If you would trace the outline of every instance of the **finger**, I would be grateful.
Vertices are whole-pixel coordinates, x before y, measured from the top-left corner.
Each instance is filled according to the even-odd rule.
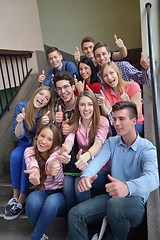
[[[45,71],[43,69],[42,71],[42,75],[45,75]]]
[[[50,112],[51,111],[47,111],[44,116],[49,116]]]
[[[123,86],[121,89],[121,93],[124,94],[125,92],[125,90]]]
[[[87,90],[93,93],[92,89],[87,85],[86,86]]]
[[[25,108],[22,108],[22,113],[24,117],[25,115]]]
[[[98,178],[98,175],[94,175],[91,179],[92,182]]]
[[[105,99],[105,96],[102,90],[100,90],[100,92],[103,98]]]
[[[65,125],[63,124],[68,124],[69,120],[70,119],[66,119],[65,122],[64,120],[62,124]]]
[[[82,149],[81,148],[77,154],[77,159],[79,160],[80,157],[82,153]]]
[[[108,174],[107,176],[110,181],[114,182],[118,181],[118,180],[110,176],[112,175]]]
[[[59,105],[58,110],[58,112],[62,112],[62,108],[61,105]]]
[[[78,46],[77,48],[76,46],[76,51],[79,52]]]
[[[54,74],[52,74],[52,78],[54,78]]]
[[[117,41],[118,39],[116,34],[114,34],[114,40]]]
[[[29,174],[33,172],[32,170],[24,170],[24,173]]]
[[[144,59],[144,54],[145,53],[141,52],[141,59]]]

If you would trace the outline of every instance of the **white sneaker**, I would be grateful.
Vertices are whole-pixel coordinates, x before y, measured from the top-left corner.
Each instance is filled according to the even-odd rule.
[[[5,209],[5,215],[13,206],[14,205],[17,203],[18,200],[19,199],[14,197],[9,200]]]
[[[43,234],[42,238],[39,240],[48,240],[50,238],[45,234]]]

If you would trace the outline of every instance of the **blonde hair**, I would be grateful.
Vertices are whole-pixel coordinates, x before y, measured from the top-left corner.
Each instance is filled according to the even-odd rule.
[[[105,63],[102,67],[100,73],[101,76],[103,81],[104,86],[108,88],[108,87],[110,88],[112,87],[108,85],[104,80],[103,74],[104,70],[107,66],[109,66],[117,73],[118,79],[118,88],[121,93],[121,88],[124,87],[129,86],[127,85],[131,84],[131,82],[127,82],[123,80],[121,75],[119,67],[114,63],[112,62],[107,62],[109,63]]]
[[[34,106],[34,99],[37,94],[43,90],[48,90],[50,92],[51,96],[49,101],[48,104],[41,109],[41,116],[42,116],[48,111],[50,111],[50,115],[49,116],[51,122],[53,118],[53,96],[52,89],[50,87],[46,86],[42,86],[37,89],[36,89],[27,105],[26,110],[26,115],[25,122],[27,127],[29,131],[32,131],[34,129],[36,121],[36,110]],[[41,124],[40,122],[39,124]]]
[[[100,112],[97,100],[94,94],[95,93],[93,93],[89,91],[85,91],[80,93],[77,99],[76,104],[75,110],[72,117],[69,122],[69,125],[73,125],[72,126],[71,132],[76,132],[79,126],[79,120],[81,117],[79,110],[79,105],[80,99],[84,96],[85,96],[91,99],[93,103],[93,110],[92,123],[91,128],[89,134],[89,144],[88,148],[89,148],[93,145],[95,138],[96,135],[99,127],[100,119]]]

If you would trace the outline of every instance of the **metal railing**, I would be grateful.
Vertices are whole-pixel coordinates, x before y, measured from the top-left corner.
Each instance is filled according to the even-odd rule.
[[[155,141],[157,149],[158,160],[158,164],[159,170],[160,172],[160,115],[158,112],[159,105],[158,92],[158,82],[156,74],[157,74],[155,61],[153,43],[152,31],[151,20],[151,9],[152,5],[149,1],[145,6],[147,10],[147,16],[148,34],[149,49],[150,61],[151,77],[152,83],[152,87],[153,105],[153,112],[155,131]]]
[[[9,106],[11,102],[15,96],[18,92],[22,85],[29,75],[33,69],[29,69],[27,60],[32,57],[32,53],[22,54],[21,54],[0,53],[0,90],[0,118],[6,110],[9,110]]]

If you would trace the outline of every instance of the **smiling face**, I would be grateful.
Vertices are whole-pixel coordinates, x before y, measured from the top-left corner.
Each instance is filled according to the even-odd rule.
[[[84,80],[90,80],[92,72],[91,71],[91,67],[84,63],[80,63],[79,66],[79,72],[81,76]]]
[[[51,65],[55,68],[59,70],[62,68],[62,55],[57,52],[58,51],[54,51],[48,54],[48,59]]]
[[[114,118],[113,116],[114,122],[114,126],[116,130],[118,135],[124,137],[131,134],[136,131],[135,130],[136,118],[132,118],[131,120],[130,116],[129,111],[127,108],[123,109],[122,109],[114,112]]]
[[[69,102],[74,100],[74,94],[75,86],[70,84],[68,80],[59,80],[61,81],[57,81],[56,84],[56,88],[60,97],[64,102],[65,103],[69,103]]]
[[[38,151],[44,154],[45,153],[51,149],[53,144],[53,133],[50,128],[47,128],[47,127],[43,129],[42,130],[39,134],[37,138],[37,147]]]
[[[93,110],[94,110],[93,106],[93,102],[90,98],[86,96],[82,96],[80,99],[78,107],[79,109],[80,114],[82,118],[82,121],[91,120],[93,116]]]
[[[51,96],[51,94],[49,90],[42,90],[36,94],[33,101],[33,104],[36,109],[40,109],[47,105],[49,103]]]
[[[84,42],[82,47],[82,51],[85,56],[92,59],[93,58],[94,58],[93,50],[94,46],[93,42]]]
[[[100,47],[96,49],[94,53],[95,58],[98,64],[98,65],[102,66],[106,63],[110,62],[110,56],[111,58],[110,52],[107,51],[106,47]]]
[[[108,65],[104,67],[102,75],[102,80],[103,78],[104,83],[113,88],[116,88],[118,86],[119,80],[117,73],[111,66]]]

